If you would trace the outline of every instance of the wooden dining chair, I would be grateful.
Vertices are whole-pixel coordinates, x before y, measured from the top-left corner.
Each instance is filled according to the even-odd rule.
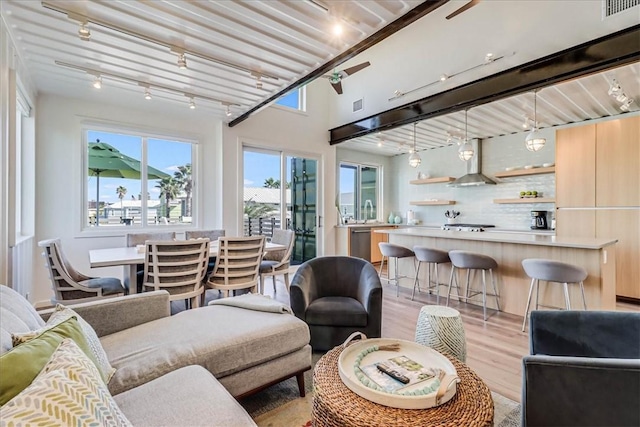
[[[154,240],[173,241],[176,237],[175,232],[159,232],[155,233],[128,233],[126,237],[127,238],[126,247],[135,247],[139,245],[144,245],[147,240]],[[136,284],[137,288],[134,292],[142,292],[142,285],[144,277],[144,265],[142,264],[137,265],[136,273],[137,280]],[[125,277],[125,288],[130,289],[129,277]]]
[[[212,243],[217,241],[219,237],[224,237],[226,233],[224,229],[214,229],[212,230],[194,230],[185,232],[185,237],[187,240],[194,239],[209,238]],[[215,256],[210,256],[207,269],[207,276],[212,272],[215,266],[216,258]]]
[[[216,289],[223,291],[227,297],[230,291],[245,289],[250,289],[255,292],[258,285],[260,263],[261,263],[265,247],[265,236],[253,236],[249,237],[223,237],[219,238],[219,247],[218,254],[214,270],[207,280],[207,288]]]
[[[209,255],[210,239],[199,239],[197,240],[171,241],[147,241],[144,269],[143,291],[166,290],[170,293],[169,301],[182,300],[187,300],[187,308],[200,306],[200,297],[204,291],[203,284]]]
[[[274,293],[276,290],[276,276],[283,274],[287,291],[289,291],[290,284],[289,279],[290,260],[294,244],[295,234],[293,230],[287,230],[275,229],[270,242],[283,245],[287,249],[276,251],[266,252],[260,265],[259,271],[260,275],[260,286],[259,293],[264,293],[265,285],[265,277],[271,276],[272,278]]]
[[[38,242],[38,245],[43,248],[43,256],[46,260],[46,266],[48,270],[54,293],[52,300],[54,304],[58,303],[71,304],[79,302],[84,302],[114,296],[120,296],[125,294],[125,289],[120,279],[112,277],[90,277],[83,274],[74,269],[63,253],[60,239],[50,239]]]

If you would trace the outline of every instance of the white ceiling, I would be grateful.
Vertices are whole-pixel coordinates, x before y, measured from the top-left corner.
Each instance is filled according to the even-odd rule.
[[[10,32],[38,91],[78,98],[90,97],[92,75],[80,70],[58,66],[57,61],[114,75],[103,75],[103,99],[126,103],[140,104],[145,90],[136,81],[149,85],[154,99],[180,106],[188,107],[189,95],[195,95],[196,106],[209,109],[222,119],[229,121],[312,71],[406,13],[423,1],[415,0],[363,0],[351,1],[291,0],[249,1],[44,1],[3,0],[0,4]],[[81,41],[78,35],[80,23],[85,17],[91,34],[91,41]],[[187,70],[180,70],[177,65],[178,54],[173,52],[171,47],[186,50]],[[336,23],[342,24],[343,32],[338,38],[331,32]],[[231,104],[232,117],[225,117],[225,103]],[[256,88],[256,74],[262,74],[262,88]],[[65,12],[50,10],[45,4]],[[161,90],[158,86],[176,90]]]
[[[421,0],[371,0],[337,1],[328,0],[210,1],[165,0],[161,1],[41,1],[1,0],[0,9],[26,69],[39,92],[170,111],[185,111],[189,102],[188,95],[194,95],[197,108],[228,122],[327,62],[414,8]],[[601,19],[601,1],[485,0],[449,21],[444,17],[465,4],[468,0],[453,0],[340,66],[339,70],[370,59],[371,65],[343,83],[344,95],[331,94],[330,126],[347,123],[451,88],[639,23],[639,5],[608,19]],[[541,90],[538,94],[538,123],[545,127],[619,114],[619,103],[606,94],[612,77],[618,79],[628,97],[636,98],[629,111],[637,111],[640,103],[640,65],[635,64]],[[529,93],[470,109],[468,116],[468,137],[484,138],[521,131],[525,117],[533,117],[533,94]],[[419,123],[417,127],[418,150],[447,145],[447,135],[464,136],[464,112],[458,112]],[[390,155],[406,153],[413,139],[411,125],[383,132],[381,148],[377,134],[345,142],[342,146]],[[442,84],[434,84],[442,73],[453,74],[480,64],[488,51],[505,58],[460,74]],[[94,76],[81,70],[58,66],[55,60],[107,74],[100,92],[90,87]],[[78,38],[79,21],[89,17],[90,42]],[[180,70],[172,48],[186,50],[187,70]],[[365,110],[357,114],[350,113],[353,100],[363,97]],[[143,100],[144,89],[137,82],[150,85],[152,101]],[[340,38],[331,34],[336,21],[345,29]],[[44,4],[71,12],[71,16],[46,8]],[[255,74],[263,74],[261,89],[257,88]],[[232,117],[225,117],[226,103],[231,104]],[[408,94],[393,98],[396,90]]]

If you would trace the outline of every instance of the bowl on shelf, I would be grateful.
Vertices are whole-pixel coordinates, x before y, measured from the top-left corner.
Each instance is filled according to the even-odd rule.
[[[556,164],[552,163],[544,163],[543,162],[542,167],[552,167]]]
[[[518,169],[515,167],[507,167],[506,166],[505,171],[509,172],[507,171],[512,171]]]
[[[531,165],[528,165],[524,166],[524,169],[528,170],[531,169],[535,168],[537,166]]]

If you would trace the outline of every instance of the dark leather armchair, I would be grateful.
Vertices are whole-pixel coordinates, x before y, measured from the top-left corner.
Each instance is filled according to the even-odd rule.
[[[314,258],[302,264],[297,271],[291,283],[290,292],[291,307],[295,315],[308,324],[311,336],[311,346],[316,351],[329,350],[343,342],[353,332],[360,331],[370,338],[381,337],[382,303],[382,286],[375,268],[368,262],[359,258],[335,256]]]
[[[522,408],[523,426],[640,426],[640,410],[638,406],[640,399],[640,312],[576,311],[535,311],[531,313],[530,328],[530,355],[523,358],[523,385]]]

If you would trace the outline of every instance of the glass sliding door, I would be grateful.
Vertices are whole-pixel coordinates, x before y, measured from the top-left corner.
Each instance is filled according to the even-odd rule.
[[[270,238],[275,228],[292,229],[296,234],[291,262],[300,263],[317,256],[318,229],[321,225],[318,204],[318,176],[319,160],[284,152],[245,147],[243,155],[244,165],[244,213],[244,235],[264,235]]]

